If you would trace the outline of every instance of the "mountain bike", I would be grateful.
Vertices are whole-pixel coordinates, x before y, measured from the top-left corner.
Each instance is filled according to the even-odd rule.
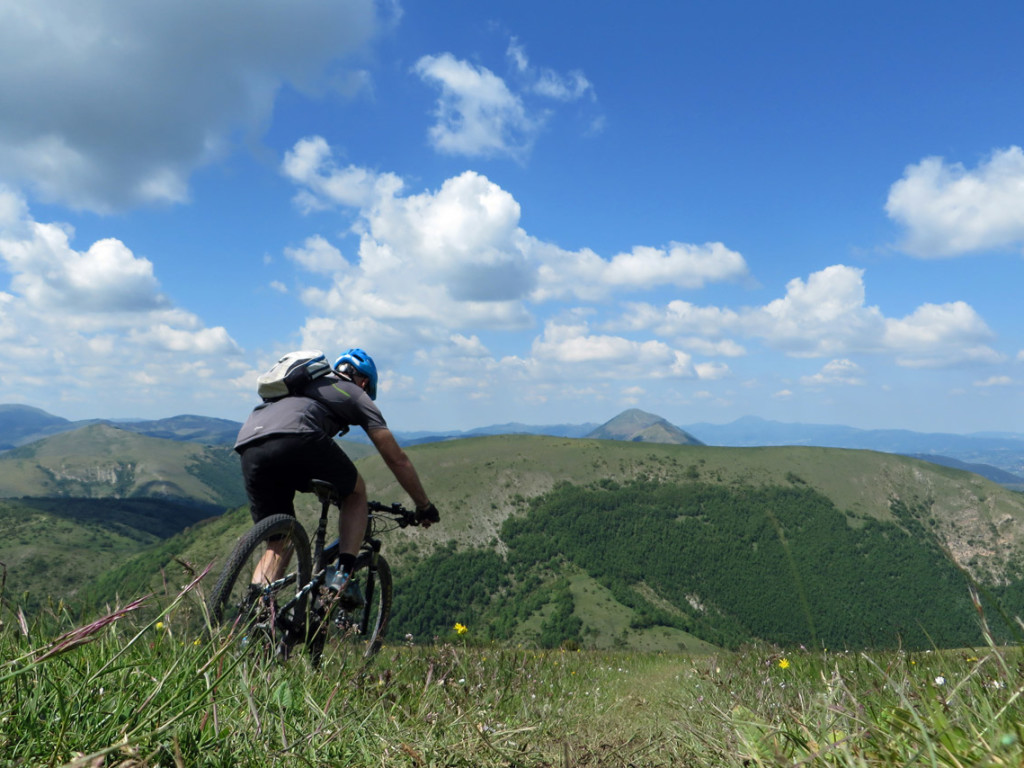
[[[276,514],[259,521],[241,537],[228,559],[207,601],[212,624],[231,627],[246,647],[257,647],[264,654],[286,659],[297,644],[305,643],[314,666],[319,663],[328,636],[341,642],[363,643],[365,657],[371,657],[381,646],[391,611],[393,588],[391,568],[381,553],[380,533],[421,523],[416,513],[398,504],[386,505],[372,500],[366,533],[350,577],[361,593],[362,605],[354,604],[328,589],[329,564],[336,562],[339,543],[337,539],[324,547],[330,505],[341,507],[333,484],[314,479],[312,489],[321,502],[321,513],[311,549],[308,535],[302,525],[291,515]],[[259,585],[252,583],[253,571],[272,540],[280,550],[291,550],[292,570],[272,583]]]

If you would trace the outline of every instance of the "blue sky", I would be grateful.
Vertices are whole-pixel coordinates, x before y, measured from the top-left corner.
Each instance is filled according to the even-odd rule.
[[[255,376],[287,349],[321,348],[332,358],[351,345],[368,349],[383,372],[378,403],[394,429],[463,429],[512,421],[536,424],[601,422],[635,406],[683,424],[745,417],[938,432],[1023,431],[1024,340],[1019,311],[1024,255],[1024,6],[1017,2],[708,3],[390,2],[313,0],[144,3],[0,0],[0,402],[29,404],[68,418],[162,417],[190,413],[242,420],[255,401]]]

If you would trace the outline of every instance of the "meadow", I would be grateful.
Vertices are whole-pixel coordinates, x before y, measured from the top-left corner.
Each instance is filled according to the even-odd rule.
[[[482,628],[459,624],[439,638],[394,638],[369,662],[350,649],[328,647],[322,667],[314,670],[302,654],[280,663],[243,652],[237,637],[202,629],[202,582],[200,578],[162,606],[154,597],[124,605],[87,624],[76,621],[59,602],[29,621],[23,612],[7,603],[0,619],[0,764],[7,766],[366,766],[473,766],[589,768],[617,766],[1018,766],[1024,761],[1024,660],[1018,647],[996,647],[980,616],[978,648],[941,651],[868,653],[755,645],[737,651],[682,654],[531,648],[478,642]]]

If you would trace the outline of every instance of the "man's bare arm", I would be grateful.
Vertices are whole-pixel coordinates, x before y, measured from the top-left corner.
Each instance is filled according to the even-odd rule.
[[[415,468],[405,452],[397,442],[390,429],[383,428],[369,430],[367,433],[382,458],[401,486],[409,494],[418,510],[428,507],[431,502],[425,491]]]

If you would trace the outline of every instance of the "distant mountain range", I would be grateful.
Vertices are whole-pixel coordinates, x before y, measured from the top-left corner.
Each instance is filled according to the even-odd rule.
[[[73,421],[52,415],[40,409],[23,405],[7,404],[0,406],[0,451],[4,451],[54,435],[75,430],[95,424],[105,424],[150,437],[214,445],[232,444],[241,426],[240,422],[194,415],[183,415],[157,420],[124,420],[96,419]]]
[[[527,434],[547,436],[732,447],[779,446],[812,446],[862,449],[907,455],[978,473],[1008,487],[1024,491],[1024,434],[983,432],[964,435],[941,433],[922,433],[905,430],[864,430],[846,426],[788,423],[747,416],[727,424],[695,423],[676,427],[661,417],[636,409],[630,409],[603,423],[536,425],[513,422],[460,431],[395,431],[400,444],[408,446],[471,437],[507,434]],[[213,445],[231,445],[241,424],[235,421],[190,415],[145,421],[100,420],[70,421],[24,405],[0,405],[0,452],[50,436],[101,422],[145,436]],[[345,438],[352,443],[369,443],[361,432],[355,431]]]
[[[724,425],[700,423],[690,425],[685,428],[700,436],[709,445],[734,447],[773,446],[809,446],[863,449],[913,456],[936,463],[968,470],[988,477],[1005,485],[1018,485],[1024,490],[1024,436],[1014,433],[980,433],[963,435],[943,433],[921,433],[905,430],[864,430],[838,425],[820,425],[785,423],[752,417],[745,417]],[[988,471],[994,467],[1003,473]]]
[[[971,451],[988,452],[994,450],[1019,451],[1024,444],[1024,435],[1013,433],[978,433],[974,434],[922,433],[905,430],[864,430],[846,426],[787,423],[747,416],[723,425],[704,423],[691,424],[685,428],[700,435],[708,444],[738,447],[774,445],[812,445],[826,447],[860,448],[893,453],[916,453],[959,454]]]

